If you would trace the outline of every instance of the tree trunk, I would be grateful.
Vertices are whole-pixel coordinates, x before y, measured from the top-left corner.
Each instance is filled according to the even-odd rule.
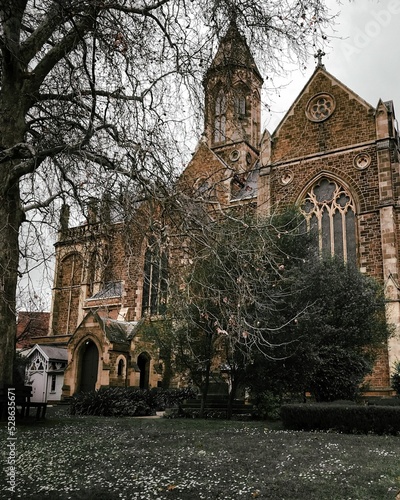
[[[228,400],[227,411],[227,419],[231,419],[233,411],[233,405],[235,400],[238,387],[239,383],[238,382],[238,378],[234,374],[231,379],[231,390],[229,394]]]
[[[210,374],[210,369],[211,367],[209,362],[207,362],[206,367],[206,369],[204,379],[201,390],[201,398],[200,413],[200,417],[203,418],[205,413],[205,409],[207,398],[209,388]]]
[[[22,220],[22,214],[19,204],[19,187],[17,185],[12,187],[6,192],[0,192],[0,312],[0,387],[13,384],[13,364],[15,351],[16,333],[16,294],[18,274],[19,240],[18,240],[20,227]],[[3,175],[0,175],[0,185],[4,186],[2,179]]]
[[[13,179],[11,174],[15,164],[12,159],[3,158],[0,168],[0,387],[13,383],[13,368],[16,338],[16,295],[18,275],[19,247],[19,232],[24,216],[21,208],[19,182],[17,178]],[[21,21],[26,4],[26,0],[18,0],[14,2],[6,2],[2,14],[2,26],[6,41],[2,48],[2,64],[0,106],[0,150],[9,149],[24,141],[26,128],[25,119],[25,114],[28,107],[28,94],[24,89],[26,67],[22,67],[22,62],[19,52],[19,42]]]
[[[166,356],[163,358],[164,364],[163,374],[162,379],[162,388],[165,389],[169,389],[173,373],[171,358],[171,352],[168,352]]]
[[[204,416],[206,402],[208,394],[210,380],[211,362],[212,356],[213,342],[212,333],[208,333],[206,337],[205,354],[206,357],[205,372],[204,378],[201,389],[201,396],[200,417],[203,418]]]

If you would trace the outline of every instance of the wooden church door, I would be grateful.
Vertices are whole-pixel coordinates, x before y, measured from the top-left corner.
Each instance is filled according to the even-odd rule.
[[[95,390],[95,388],[98,376],[98,369],[99,355],[97,347],[93,341],[87,341],[83,349],[81,360],[80,392],[84,392],[91,391]]]
[[[149,387],[150,364],[150,357],[148,354],[144,352],[145,353],[141,353],[138,357],[137,363],[140,371],[140,380],[139,385],[141,389],[148,389]]]

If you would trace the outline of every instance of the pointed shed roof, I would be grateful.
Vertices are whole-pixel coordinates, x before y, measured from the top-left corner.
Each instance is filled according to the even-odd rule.
[[[66,348],[56,347],[52,346],[35,344],[31,349],[25,356],[30,357],[35,351],[39,351],[42,355],[47,361],[68,361],[68,352]]]

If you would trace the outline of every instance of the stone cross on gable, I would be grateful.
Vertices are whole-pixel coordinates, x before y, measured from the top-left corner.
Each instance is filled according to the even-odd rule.
[[[322,57],[326,55],[321,49],[318,49],[317,53],[313,56],[317,59],[318,59],[317,67],[324,67],[324,66],[322,62]]]

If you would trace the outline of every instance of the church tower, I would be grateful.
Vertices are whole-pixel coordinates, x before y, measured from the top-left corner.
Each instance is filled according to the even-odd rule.
[[[261,105],[260,93],[263,81],[244,37],[239,31],[235,20],[232,20],[228,29],[221,41],[215,57],[204,78],[205,98],[205,131],[207,145],[231,167],[237,172],[246,171],[253,165],[258,155],[260,139]]]

